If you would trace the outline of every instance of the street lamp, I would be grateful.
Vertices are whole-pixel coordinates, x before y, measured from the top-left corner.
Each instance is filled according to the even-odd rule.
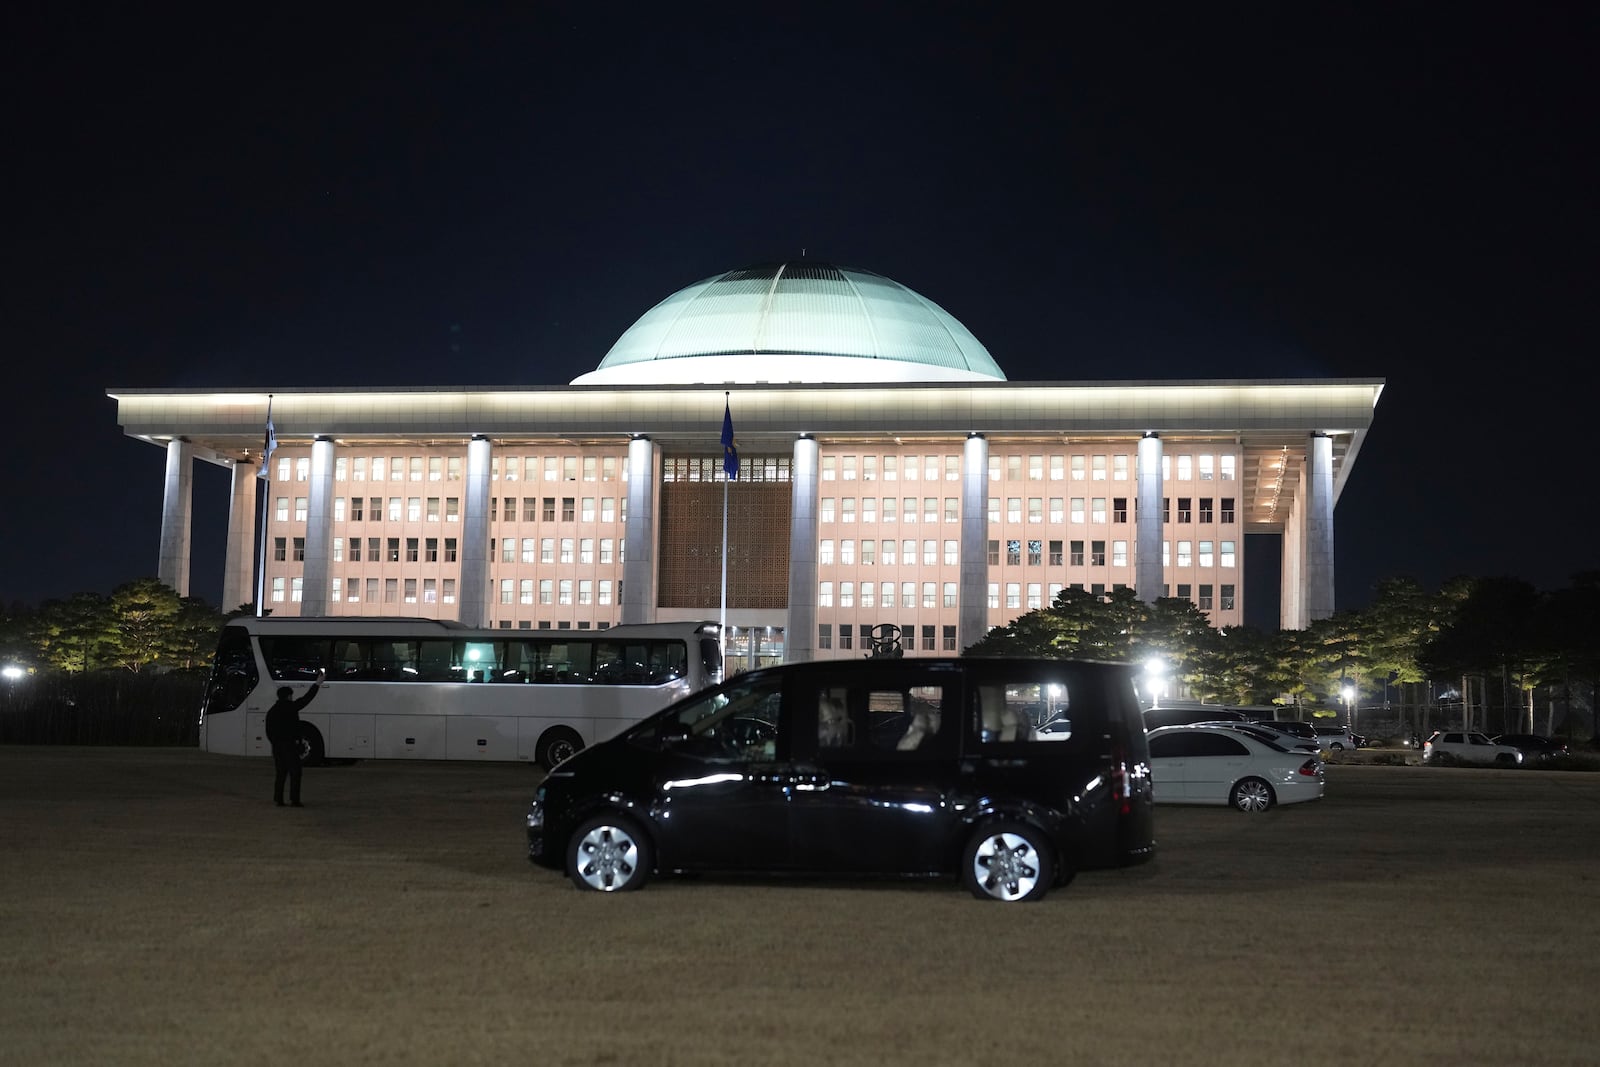
[[[1158,708],[1159,698],[1166,694],[1168,664],[1160,657],[1154,656],[1145,661],[1144,669],[1146,676],[1146,689],[1150,696],[1152,709]]]
[[[1355,725],[1353,717],[1353,702],[1355,695],[1355,691],[1353,687],[1349,685],[1345,685],[1341,691],[1341,695],[1347,710],[1347,727],[1353,734]]]

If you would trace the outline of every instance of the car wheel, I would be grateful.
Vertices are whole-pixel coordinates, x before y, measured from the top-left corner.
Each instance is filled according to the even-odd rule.
[[[1234,786],[1230,796],[1230,804],[1242,812],[1255,813],[1264,812],[1270,809],[1276,801],[1271,786],[1264,780],[1252,777],[1241,780]]]
[[[1330,746],[1332,751],[1341,751],[1346,747],[1341,743],[1336,742]]]
[[[1045,896],[1054,881],[1055,867],[1048,844],[1043,834],[1035,828],[1017,823],[991,823],[974,834],[964,851],[962,870],[967,887],[977,899],[1013,902],[1038,900]]]
[[[582,738],[572,729],[562,726],[557,726],[545,731],[538,740],[535,754],[537,762],[548,771],[584,748]]]
[[[1516,761],[1515,756],[1505,753],[1496,754],[1495,763],[1502,765],[1515,765]]]
[[[569,841],[567,853],[567,870],[570,878],[579,889],[605,892],[632,891],[641,888],[649,878],[653,863],[650,844],[644,833],[628,818],[615,815],[594,817],[580,825]]]
[[[296,741],[302,766],[319,766],[325,761],[325,746],[319,731],[313,726],[301,721],[298,728]]]

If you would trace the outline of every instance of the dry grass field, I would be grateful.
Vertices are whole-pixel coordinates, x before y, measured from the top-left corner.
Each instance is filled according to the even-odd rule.
[[[657,881],[638,895],[589,895],[524,860],[520,821],[539,772],[527,766],[376,763],[307,771],[304,811],[270,805],[271,764],[173,749],[0,748],[0,1063],[7,1064],[1116,1064],[1593,1064],[1600,1053],[1600,774],[1332,765],[1327,799],[1251,818],[1225,809],[1158,808],[1159,859],[1140,869],[1087,873],[1037,906],[978,903],[953,884],[832,884],[709,879]]]

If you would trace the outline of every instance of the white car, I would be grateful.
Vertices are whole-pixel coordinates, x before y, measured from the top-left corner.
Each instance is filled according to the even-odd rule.
[[[1276,805],[1320,799],[1326,786],[1323,762],[1314,754],[1290,749],[1263,739],[1247,725],[1241,728],[1222,725],[1162,727],[1148,733],[1151,775],[1156,803],[1229,805],[1247,813],[1265,812]]]
[[[1423,745],[1423,762],[1430,762],[1442,755],[1466,762],[1506,765],[1520,765],[1524,760],[1523,752],[1514,746],[1497,743],[1482,733],[1457,731],[1436,731]]]
[[[1358,747],[1353,734],[1346,727],[1332,726],[1316,726],[1314,728],[1322,748],[1330,751],[1349,750],[1353,751]]]
[[[1257,721],[1249,724],[1257,728],[1270,732],[1277,743],[1285,749],[1320,753],[1322,746],[1309,724],[1294,722],[1288,723],[1276,721]]]

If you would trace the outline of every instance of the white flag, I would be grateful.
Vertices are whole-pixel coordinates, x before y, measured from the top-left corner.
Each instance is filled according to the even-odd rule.
[[[269,465],[273,454],[277,446],[274,427],[271,415],[271,402],[269,398],[269,405],[265,430],[265,437],[262,460],[258,473],[258,477],[270,480]]]

